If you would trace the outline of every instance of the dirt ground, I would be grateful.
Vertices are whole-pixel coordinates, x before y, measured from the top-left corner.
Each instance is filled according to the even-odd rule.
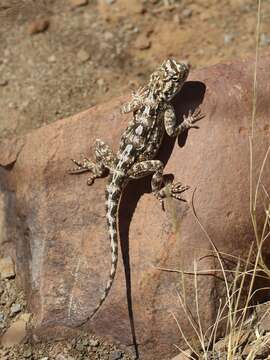
[[[257,2],[253,0],[78,0],[0,0],[0,139],[16,135],[24,134],[35,128],[79,112],[96,104],[105,102],[118,95],[129,94],[132,89],[145,81],[156,66],[168,57],[172,57],[189,61],[194,69],[254,54],[256,44]],[[50,359],[57,358],[54,346],[60,346],[62,353],[58,360],[71,359],[126,359],[124,354],[105,344],[103,350],[92,352],[84,350],[95,347],[92,340],[82,338],[72,344],[51,345],[53,350],[48,351],[49,347],[42,344],[34,350],[27,345],[13,350],[1,350],[1,359]],[[270,1],[262,1],[262,13],[260,35],[260,52],[270,50]],[[2,316],[9,320],[1,327],[3,334],[19,315],[10,316],[10,308],[14,302],[0,303]],[[9,293],[6,287],[9,282],[10,289],[16,289],[15,280],[9,280],[2,284],[3,294]],[[75,354],[77,343],[84,349],[81,355]],[[65,355],[62,350],[69,347],[72,355]],[[21,308],[20,313],[25,307],[25,303],[20,299]],[[22,295],[18,290],[16,296],[23,300]]]
[[[0,138],[25,133],[32,129],[79,112],[98,103],[106,102],[111,98],[121,94],[129,94],[132,88],[145,81],[153,69],[169,56],[190,61],[193,68],[203,67],[238,57],[242,57],[255,52],[255,34],[257,18],[257,3],[253,0],[90,0],[0,0]],[[270,3],[262,0],[262,21],[260,43],[262,51],[270,47]]]

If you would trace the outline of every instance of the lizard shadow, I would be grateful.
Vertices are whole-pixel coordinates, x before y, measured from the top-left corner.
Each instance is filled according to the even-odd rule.
[[[137,180],[133,180],[128,183],[121,200],[119,211],[119,223],[120,243],[125,274],[127,303],[129,319],[130,322],[132,343],[129,345],[135,348],[134,349],[136,359],[139,359],[139,346],[136,335],[132,297],[132,287],[129,248],[129,230],[133,215],[135,211],[138,202],[142,195],[146,193],[151,193],[151,187],[150,183],[151,175]],[[172,102],[173,107],[174,107],[178,123],[183,122],[183,116],[188,114],[189,109],[193,112],[203,102],[206,86],[202,82],[194,81],[188,81],[183,86],[181,90],[174,98]],[[167,135],[165,135],[162,145],[158,153],[156,158],[161,160],[165,166],[169,159],[173,150],[176,138],[171,138]],[[188,131],[178,136],[178,144],[181,148],[185,145],[188,135]],[[172,178],[172,174],[170,174],[165,176]]]

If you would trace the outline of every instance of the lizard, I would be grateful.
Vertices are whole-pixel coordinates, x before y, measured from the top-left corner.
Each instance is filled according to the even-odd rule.
[[[122,114],[133,112],[133,117],[121,137],[118,151],[116,155],[111,148],[100,139],[96,139],[94,152],[95,162],[85,158],[80,161],[72,159],[76,166],[68,171],[73,174],[89,171],[91,174],[87,181],[87,185],[92,185],[95,179],[104,176],[109,170],[109,178],[105,193],[106,201],[106,215],[111,251],[111,268],[109,278],[106,286],[98,304],[83,323],[89,320],[96,314],[108,295],[113,283],[116,273],[118,257],[118,212],[120,200],[124,189],[129,180],[136,179],[152,174],[151,184],[152,192],[162,205],[165,197],[170,196],[179,200],[184,200],[181,194],[189,188],[179,182],[165,184],[163,173],[164,166],[161,160],[154,159],[161,145],[165,132],[171,137],[175,137],[191,128],[198,127],[194,124],[203,117],[199,108],[193,112],[189,111],[187,116],[183,115],[183,121],[178,126],[173,106],[169,103],[175,95],[179,92],[188,76],[190,68],[189,63],[179,62],[173,59],[167,59],[151,75],[148,84],[134,92],[130,101],[123,105]]]

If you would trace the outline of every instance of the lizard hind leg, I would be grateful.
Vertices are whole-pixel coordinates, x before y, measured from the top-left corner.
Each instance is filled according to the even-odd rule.
[[[95,154],[95,162],[92,161],[85,157],[80,161],[73,159],[72,160],[76,166],[75,168],[69,170],[69,173],[74,174],[91,171],[91,175],[88,179],[86,184],[91,185],[97,177],[98,178],[104,176],[106,172],[106,169],[113,170],[115,162],[115,155],[109,146],[99,139],[97,139],[95,143],[94,156]]]
[[[154,173],[152,177],[151,184],[152,191],[154,195],[160,202],[163,207],[163,201],[166,197],[170,196],[176,199],[180,200],[184,200],[181,195],[185,191],[190,188],[189,186],[183,185],[179,182],[166,184],[164,182],[164,178],[163,173],[164,167],[163,163],[159,160],[147,160],[134,164],[130,170],[128,174],[130,178],[137,179]]]

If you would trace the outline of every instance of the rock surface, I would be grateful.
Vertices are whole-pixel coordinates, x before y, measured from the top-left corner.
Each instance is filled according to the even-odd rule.
[[[209,240],[195,219],[190,203],[195,188],[194,206],[201,223],[220,251],[245,258],[254,239],[249,213],[249,138],[252,108],[253,60],[221,65],[194,72],[174,102],[178,119],[189,109],[200,105],[206,116],[199,122],[199,129],[194,129],[174,143],[166,137],[159,156],[166,164],[166,173],[173,173],[176,179],[192,187],[186,194],[187,203],[167,200],[163,212],[151,194],[149,178],[130,183],[125,190],[120,207],[120,228],[122,252],[114,285],[103,307],[86,328],[99,335],[128,346],[132,351],[135,338],[142,359],[166,360],[177,354],[172,344],[183,346],[178,328],[170,312],[174,313],[181,322],[187,337],[191,338],[194,334],[180,307],[176,290],[181,290],[181,274],[161,271],[160,267],[193,272],[195,259],[199,271],[218,268]],[[8,215],[0,220],[6,230],[0,247],[9,255],[16,256],[17,273],[26,291],[30,308],[35,314],[35,338],[60,335],[67,327],[78,326],[95,307],[106,283],[110,266],[110,251],[107,238],[104,205],[104,190],[107,179],[99,179],[91,188],[86,185],[87,174],[72,176],[66,173],[71,165],[70,158],[79,158],[82,152],[91,158],[95,138],[102,138],[116,150],[120,136],[127,123],[128,116],[120,115],[119,108],[124,99],[118,99],[93,108],[72,117],[41,128],[19,139],[7,141],[0,144],[0,176],[3,206]],[[260,60],[258,68],[258,93],[257,114],[254,131],[254,174],[256,178],[270,142],[269,109],[270,84],[268,80],[269,56]],[[213,323],[222,289],[214,276],[199,276],[197,286],[202,323],[207,327]],[[191,310],[195,310],[194,276],[190,275],[185,278],[186,299]],[[261,181],[266,189],[270,189],[270,167],[268,158]],[[263,201],[258,201],[259,226],[264,220]]]
[[[11,257],[9,256],[6,257],[0,260],[0,273],[1,279],[7,279],[14,278],[15,276],[15,270],[13,261]]]
[[[1,340],[1,345],[4,347],[10,347],[19,344],[23,341],[26,336],[26,326],[27,322],[23,319],[19,319],[12,323],[10,327],[3,336]]]

